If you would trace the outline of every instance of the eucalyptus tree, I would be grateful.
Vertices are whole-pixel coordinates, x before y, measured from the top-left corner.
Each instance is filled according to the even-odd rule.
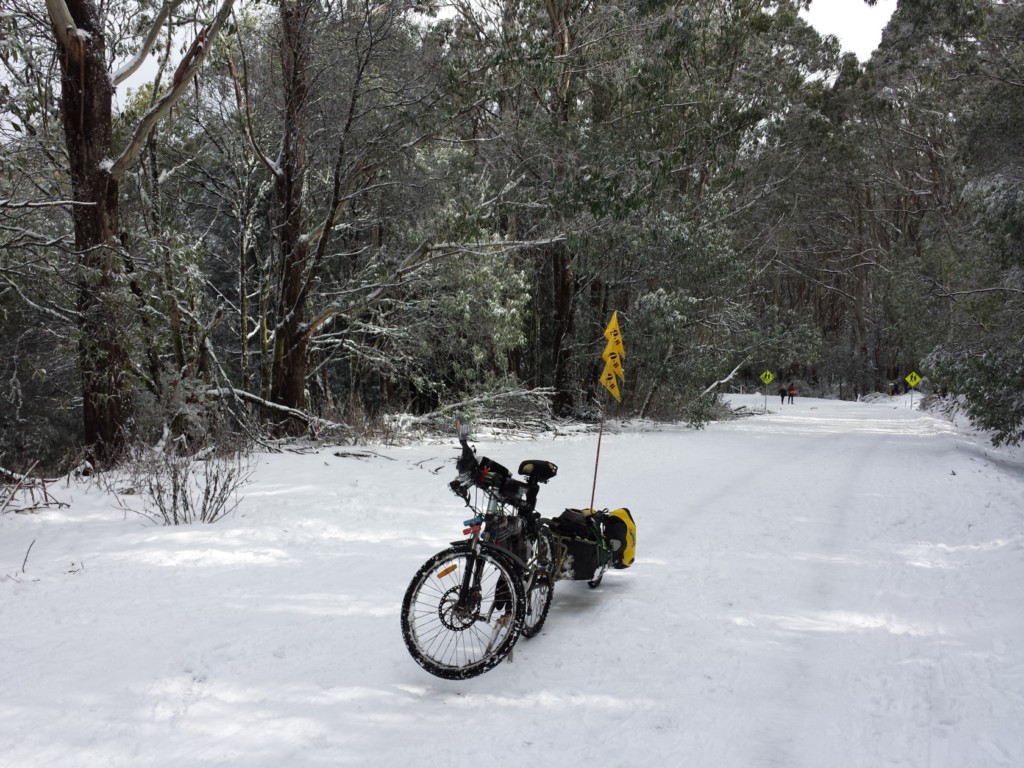
[[[116,455],[124,443],[132,419],[133,353],[130,329],[136,304],[130,292],[130,269],[125,241],[131,236],[124,231],[120,217],[121,180],[134,165],[154,127],[163,120],[200,69],[207,49],[222,30],[234,0],[225,0],[219,6],[170,0],[159,7],[132,3],[99,4],[89,0],[48,0],[44,9],[28,4],[14,3],[12,13],[18,22],[22,49],[32,48],[28,62],[54,61],[60,73],[39,69],[42,103],[59,114],[63,153],[50,155],[55,165],[50,169],[60,191],[49,199],[65,201],[66,219],[59,223],[73,232],[75,305],[64,312],[76,325],[84,438],[97,459],[104,460]],[[123,145],[114,145],[114,89],[155,50],[160,32],[187,11],[189,18],[202,20],[201,27],[175,69],[173,80],[131,128]],[[123,67],[114,66],[127,53],[131,56]]]
[[[377,410],[383,401],[413,397],[435,385],[427,360],[437,357],[437,349],[420,343],[429,313],[438,311],[435,289],[451,280],[443,259],[471,249],[468,235],[437,212],[450,205],[436,191],[458,158],[448,157],[442,137],[447,112],[439,108],[444,84],[439,61],[445,45],[424,17],[406,4],[389,0],[323,5],[281,1],[272,31],[276,62],[265,66],[272,45],[253,45],[237,63],[240,106],[253,154],[261,161],[276,197],[267,210],[268,259],[259,266],[260,302],[252,308],[263,342],[260,395],[251,397],[283,431],[298,432],[312,424],[311,413],[355,419],[360,409]]]
[[[59,387],[59,392],[40,399],[35,408],[40,423],[47,421],[43,405],[51,403],[51,424],[60,423],[60,432],[91,445],[94,457],[105,460],[117,454],[133,422],[132,395],[139,381],[134,328],[139,301],[129,246],[134,234],[120,217],[123,177],[134,167],[145,141],[198,72],[208,43],[215,38],[230,7],[178,2],[97,4],[89,1],[30,3],[11,0],[0,15],[3,37],[0,60],[3,69],[0,125],[4,133],[2,174],[5,184],[2,208],[5,297],[20,325],[20,339],[48,334],[47,366],[36,365],[32,381]],[[151,106],[118,133],[114,109],[115,89],[147,59],[165,62],[179,61],[174,82],[154,96]],[[177,53],[159,36],[185,23],[184,30],[201,30],[193,46]],[[67,429],[66,414],[78,414],[79,429]],[[50,448],[68,443],[52,439]]]
[[[749,236],[765,263],[759,287],[761,301],[812,325],[831,348],[839,347],[836,358],[821,361],[784,358],[777,364],[813,379],[823,378],[825,386],[837,386],[846,395],[854,388],[876,386],[884,377],[885,362],[878,366],[875,355],[880,330],[879,275],[889,268],[890,251],[901,230],[892,217],[902,204],[882,184],[887,172],[875,142],[901,135],[881,117],[873,126],[864,113],[864,84],[862,71],[851,55],[838,66],[832,82],[819,81],[809,88],[804,102],[797,104],[772,127],[767,144],[754,156],[747,180],[755,189],[768,190],[748,221]],[[853,365],[842,365],[843,357]]]
[[[866,68],[863,114],[872,130],[870,138],[879,171],[873,182],[881,218],[886,219],[889,236],[879,242],[888,257],[876,279],[883,352],[888,356],[887,379],[902,384],[905,375],[953,328],[949,301],[941,296],[943,286],[967,264],[962,246],[971,240],[965,193],[969,176],[960,147],[970,108],[971,78],[967,75],[975,67],[980,16],[966,13],[967,3],[937,5],[927,14],[913,4],[902,3],[885,30],[879,50]],[[968,24],[951,36],[955,25]],[[879,353],[877,358],[880,370],[885,361]]]
[[[980,426],[992,430],[994,442],[1019,443],[1024,437],[1024,228],[1024,151],[1022,147],[1024,108],[1024,10],[1019,3],[976,2],[952,4],[955,13],[940,30],[946,43],[966,51],[958,75],[970,86],[965,92],[960,119],[962,158],[965,165],[964,214],[944,273],[930,276],[929,290],[947,320],[928,363],[935,384],[952,393],[965,396],[968,411]]]
[[[932,0],[920,3],[901,2],[884,34],[879,55],[867,68],[877,108],[867,114],[874,120],[883,112],[877,145],[884,152],[889,169],[903,168],[902,177],[890,171],[883,187],[893,194],[891,207],[903,215],[894,221],[894,254],[899,258],[887,287],[896,291],[900,301],[887,302],[887,316],[905,332],[910,349],[904,363],[920,364],[934,387],[966,397],[968,409],[981,425],[993,430],[995,441],[1020,441],[1024,411],[1020,406],[1024,362],[1019,351],[1023,334],[1018,229],[1020,217],[1020,115],[1022,102],[1020,42],[1024,39],[1020,4],[972,0]]]
[[[580,124],[581,103],[589,69],[603,53],[593,45],[601,35],[620,36],[619,8],[586,1],[538,3],[500,0],[481,3],[457,2],[451,5],[456,14],[445,25],[448,54],[446,61],[454,87],[451,111],[460,117],[453,136],[462,142],[474,181],[472,188],[486,202],[486,206],[464,206],[471,213],[462,224],[488,236],[549,241],[546,245],[521,250],[517,260],[527,275],[533,301],[527,335],[531,343],[515,359],[518,376],[534,385],[555,385],[559,408],[568,406],[570,357],[565,347],[570,338],[575,277],[573,252],[565,238],[573,212],[565,209],[561,198],[567,178],[574,174],[576,160],[574,144]]]
[[[642,263],[652,263],[638,293],[637,318],[645,332],[643,341],[652,354],[641,361],[650,367],[648,384],[640,387],[645,412],[652,408],[684,414],[697,421],[705,417],[712,400],[703,396],[714,383],[755,366],[774,365],[783,353],[797,359],[813,356],[816,340],[802,324],[763,301],[759,288],[767,245],[757,213],[781,183],[776,174],[759,185],[746,178],[754,161],[765,153],[772,127],[801,104],[816,77],[831,67],[834,56],[798,15],[800,3],[705,3],[687,15],[665,15],[650,47],[661,56],[650,56],[628,102],[642,105],[644,92],[660,94],[641,115],[642,131],[624,143],[649,148],[637,164],[656,170],[652,213],[635,238]]]
[[[37,8],[5,6],[0,15],[0,381],[0,462],[27,469],[32,461],[41,460],[49,467],[80,440],[81,420],[67,417],[78,395],[73,336],[75,295],[53,267],[55,259],[71,257],[73,244],[66,228],[61,226],[61,213],[69,208],[69,195],[52,169],[62,159],[59,143],[60,118],[50,83],[55,65],[45,43],[44,30],[31,21]]]
[[[970,48],[954,45],[942,35],[943,13],[923,14],[915,3],[899,5],[872,60],[861,66],[851,55],[837,61],[830,75],[809,84],[805,99],[777,121],[749,179],[776,186],[756,212],[770,264],[764,271],[763,294],[768,303],[801,316],[819,330],[829,352],[806,371],[827,386],[838,386],[843,396],[900,381],[933,347],[939,328],[948,328],[948,316],[928,280],[941,282],[954,264],[964,218],[963,167],[956,148],[964,119],[965,77]]]
[[[510,231],[565,236],[555,247],[521,254],[531,274],[531,314],[526,336],[535,341],[519,365],[524,378],[556,387],[562,408],[587,409],[599,371],[600,334],[612,309],[619,309],[630,339],[625,408],[678,414],[697,403],[706,385],[731,371],[758,343],[747,287],[752,262],[741,257],[736,238],[742,200],[734,194],[739,157],[757,142],[766,118],[783,111],[802,81],[796,37],[806,27],[797,15],[799,3],[718,0],[698,3],[646,3],[638,5],[508,2],[459,4],[452,25],[453,59],[467,104],[461,137],[471,146],[479,178],[489,181],[494,212],[487,221]]]

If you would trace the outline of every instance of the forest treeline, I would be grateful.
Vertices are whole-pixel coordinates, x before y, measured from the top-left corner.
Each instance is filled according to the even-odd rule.
[[[721,388],[754,386],[765,368],[807,392],[847,398],[888,387],[916,370],[933,390],[959,397],[998,441],[1020,442],[1024,417],[1024,2],[984,0],[901,0],[872,59],[862,63],[800,18],[803,0],[422,0],[109,0],[4,0],[0,12],[0,450],[1,464],[57,466],[84,456],[110,464],[130,445],[174,438],[196,450],[237,437],[354,434],[384,428],[393,414],[424,416],[463,403],[534,403],[560,416],[592,417],[598,409],[603,328],[618,309],[627,354],[621,415],[703,421]],[[136,70],[148,74],[143,87],[123,86]]]

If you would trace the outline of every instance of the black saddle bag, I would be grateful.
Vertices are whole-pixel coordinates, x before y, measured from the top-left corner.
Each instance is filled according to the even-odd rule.
[[[557,578],[588,581],[593,580],[598,569],[609,561],[609,551],[596,516],[584,514],[581,510],[567,509],[560,515],[550,521],[549,528],[554,536],[559,550],[559,569]]]

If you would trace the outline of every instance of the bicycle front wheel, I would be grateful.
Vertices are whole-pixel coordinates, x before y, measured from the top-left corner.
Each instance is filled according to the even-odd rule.
[[[486,672],[504,660],[511,651],[521,632],[526,612],[522,579],[508,560],[499,554],[486,550],[474,555],[468,545],[457,545],[434,556],[419,569],[405,593],[401,616],[403,638],[413,659],[428,672],[444,679],[466,679]]]

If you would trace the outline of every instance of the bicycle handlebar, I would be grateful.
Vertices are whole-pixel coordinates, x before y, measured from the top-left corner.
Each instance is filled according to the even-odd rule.
[[[455,465],[459,473],[457,478],[450,483],[450,489],[468,502],[468,488],[476,483],[476,476],[478,475],[479,465],[473,450],[469,445],[462,425],[459,427],[459,441],[463,450]]]
[[[510,470],[499,463],[487,457],[478,458],[466,438],[461,428],[458,439],[463,450],[456,464],[459,475],[448,485],[453,492],[469,504],[469,487],[474,486],[479,488],[499,502],[512,505],[519,513],[534,512],[538,488],[538,481],[532,474],[526,482],[515,479]]]

